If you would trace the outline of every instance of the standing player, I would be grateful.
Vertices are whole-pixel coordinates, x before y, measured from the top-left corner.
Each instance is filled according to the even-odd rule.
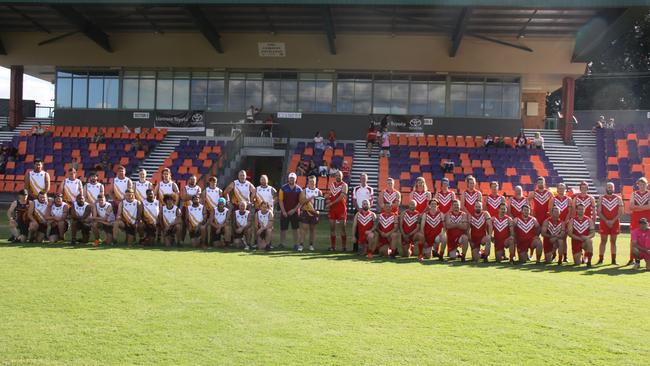
[[[385,209],[378,215],[376,233],[376,239],[373,251],[383,256],[387,256],[394,259],[396,254],[396,247],[399,240],[399,217],[395,210],[385,206]],[[394,206],[398,207],[400,203],[399,201],[393,201]]]
[[[164,242],[165,246],[170,247],[175,243],[180,246],[181,242],[180,234],[181,230],[181,222],[182,218],[180,210],[176,204],[176,198],[171,194],[167,194],[163,196],[164,204],[162,207],[160,218],[161,216],[161,236]]]
[[[217,177],[211,176],[208,180],[208,184],[205,188],[202,193],[203,197],[202,196],[202,201],[207,207],[211,212],[217,207],[219,199],[223,197],[222,191],[217,185]]]
[[[260,185],[256,188],[256,192],[257,198],[256,197],[257,205],[258,209],[263,201],[268,204],[268,208],[272,213],[274,210],[274,205],[276,198],[277,200],[278,193],[276,189],[268,184],[268,176],[264,174],[260,176]],[[268,241],[270,245],[271,236],[269,236]]]
[[[49,225],[49,237],[50,243],[54,243],[58,241],[63,241],[68,228],[68,221],[67,223],[69,207],[63,200],[63,194],[57,193],[52,204],[49,206],[46,218]]]
[[[546,187],[546,182],[544,177],[538,177],[537,181],[537,185],[536,189],[528,194],[529,205],[532,207],[533,215],[536,219],[540,225],[544,223],[549,216],[552,200],[553,195]]]
[[[606,183],[606,194],[600,197],[597,204],[597,212],[600,220],[599,224],[600,240],[598,265],[602,264],[604,260],[604,255],[608,238],[609,237],[610,242],[611,262],[612,266],[616,264],[616,254],[617,250],[616,243],[617,236],[620,232],[620,219],[624,211],[624,203],[619,195],[614,194],[615,187],[613,182]]]
[[[147,190],[153,190],[154,188],[153,184],[147,180],[147,171],[144,169],[140,169],[138,173],[138,180],[134,184],[134,188],[136,199],[141,202],[145,201],[147,197]]]
[[[147,189],[145,192],[145,200],[141,202],[142,206],[142,224],[139,228],[140,242],[144,245],[154,245],[156,241],[159,226],[160,208],[161,206],[159,201],[155,197],[153,189]]]
[[[315,208],[315,199],[322,195],[321,191],[317,188],[316,183],[317,180],[315,176],[310,176],[308,179],[307,185],[300,195],[299,202],[300,211],[301,231],[300,246],[303,246],[308,237],[309,243],[309,250],[314,251],[315,232],[315,228],[319,221],[319,213]]]
[[[357,238],[359,246],[357,253],[360,255],[365,253],[370,260],[373,256],[372,244],[374,241],[374,232],[376,220],[376,214],[370,210],[370,201],[366,199],[362,201],[361,206],[357,213],[354,215],[352,230]]]
[[[475,203],[475,210],[469,215],[469,227],[470,233],[469,237],[472,251],[472,259],[476,264],[482,258],[483,262],[487,263],[490,253],[490,249],[492,238],[492,227],[491,218],[488,212],[483,210],[482,203],[480,200]],[[481,252],[481,246],[485,246],[482,254]]]
[[[369,208],[371,210],[374,202],[374,189],[367,184],[367,180],[368,178],[366,173],[360,173],[360,184],[353,189],[352,195],[352,199],[356,212],[360,211],[364,200],[368,200],[370,205]],[[353,252],[359,252],[359,240],[358,236],[356,232],[354,232],[354,236],[355,240],[353,246]]]
[[[296,182],[297,177],[295,173],[291,172],[288,176],[288,182],[281,187],[278,200],[281,211],[280,224],[280,241],[279,248],[284,248],[284,243],[286,239],[286,233],[291,223],[294,243],[294,250],[297,250],[299,246],[298,235],[300,208],[300,196],[302,192],[302,188],[297,185]]]
[[[196,193],[191,199],[191,205],[187,207],[186,222],[186,227],[193,247],[198,248],[199,246],[206,247],[205,242],[206,226],[209,216],[206,208],[200,202],[200,196]],[[185,238],[181,238],[182,241]]]
[[[630,209],[631,215],[630,228],[631,232],[639,228],[639,221],[643,218],[650,221],[650,190],[648,190],[648,180],[644,177],[642,177],[637,180],[637,190],[635,190],[630,198]],[[628,265],[632,264],[634,261],[634,257],[632,254],[633,247],[631,243],[630,259]]]
[[[553,260],[553,256],[556,251],[559,251],[558,265],[561,265],[566,254],[566,239],[565,222],[560,217],[560,209],[555,205],[551,210],[551,216],[547,219],[546,219],[542,225],[541,232],[543,239],[543,248],[545,257],[544,258],[546,263],[551,263]]]
[[[28,199],[28,193],[26,189],[23,189],[17,192],[17,199],[12,202],[7,212],[7,215],[12,236],[9,240],[11,242],[25,242],[28,237],[30,223],[28,214],[30,206],[30,203]]]
[[[449,179],[444,177],[441,181],[441,187],[440,191],[436,192],[435,197],[438,203],[438,208],[443,215],[448,213],[451,209],[453,200],[456,200],[456,196],[454,192],[450,190],[449,185]]]
[[[579,187],[580,193],[576,195],[573,199],[573,212],[577,214],[577,205],[581,203],[584,207],[584,214],[592,220],[594,223],[596,219],[596,203],[595,198],[587,193],[589,187],[586,181],[581,182]]]
[[[110,245],[113,240],[113,226],[115,222],[115,215],[111,203],[107,202],[104,195],[102,194],[97,196],[97,202],[92,206],[93,210],[92,219],[93,217],[93,232],[95,239],[94,245],[96,246],[100,244],[101,240],[100,232],[104,232],[105,236],[104,244]]]
[[[116,218],[113,228],[113,237],[117,242],[119,232],[124,231],[126,235],[126,244],[131,245],[135,242],[137,230],[142,216],[142,206],[140,202],[135,199],[135,195],[132,188],[127,188],[124,192],[124,200],[120,201],[117,211]]]
[[[250,215],[250,211],[246,209],[247,207],[246,201],[241,200],[238,205],[238,209],[235,211],[234,216],[233,244],[238,247],[243,249],[247,251],[250,249],[249,245],[250,229],[252,225],[252,215]]]
[[[50,199],[48,199],[46,191],[40,191],[36,199],[31,201],[28,211],[28,216],[30,221],[29,228],[29,235],[30,241],[42,242],[46,238],[48,225],[48,214],[51,203]]]
[[[383,212],[387,210],[393,210],[394,213],[399,213],[399,205],[401,201],[401,193],[397,190],[394,189],[394,182],[393,178],[387,178],[387,186],[385,190],[383,190],[379,196],[378,203],[379,201],[380,212]],[[394,205],[394,202],[397,202],[397,205]]]
[[[420,214],[426,211],[428,203],[432,197],[431,192],[429,192],[425,179],[422,177],[418,177],[411,193],[411,201],[415,201],[416,205],[415,209],[419,215]]]
[[[104,195],[104,185],[98,181],[98,177],[96,173],[92,172],[89,177],[89,179],[86,183],[84,188],[84,192],[86,201],[92,206],[96,203],[99,195]]]
[[[496,181],[492,181],[490,184],[490,194],[486,196],[484,206],[491,217],[496,217],[499,212],[499,208],[501,205],[506,203],[506,199],[503,195],[499,194],[499,183]]]
[[[169,168],[164,168],[161,172],[161,181],[159,181],[155,189],[155,194],[158,198],[159,201],[164,200],[164,195],[171,195],[174,199],[174,203],[178,205],[179,199],[179,189],[177,184],[173,181],[171,176],[171,172]]]
[[[471,175],[466,177],[467,188],[461,195],[461,209],[470,215],[474,212],[475,208],[476,202],[482,202],[482,193],[476,189],[476,179]]]
[[[343,180],[343,175],[341,171],[335,173],[335,181],[330,184],[329,189],[329,201],[326,205],[326,207],[329,211],[328,217],[330,222],[330,251],[336,251],[336,224],[339,223],[341,236],[342,250],[344,253],[346,250],[347,235],[346,231],[347,217],[347,204],[346,202],[348,190],[348,186]]]
[[[81,181],[76,176],[76,169],[70,168],[67,173],[67,177],[65,178],[59,189],[59,193],[63,194],[63,199],[68,205],[72,205],[75,202],[78,195],[83,193],[83,186]]]
[[[438,257],[442,260],[444,257],[444,252],[446,243],[446,239],[444,231],[444,215],[438,208],[438,201],[434,198],[429,203],[428,209],[422,216],[420,226],[422,229],[423,234],[421,239],[424,241],[424,257],[429,260],[433,257]]]
[[[39,192],[43,191],[47,193],[50,189],[50,177],[49,173],[43,170],[43,161],[37,158],[34,162],[33,170],[29,171],[25,176],[25,187],[28,191],[28,199],[32,200],[37,199]]]
[[[197,183],[197,178],[194,176],[189,176],[187,183],[182,189],[180,196],[180,201],[181,211],[183,219],[183,223],[181,231],[181,241],[185,240],[186,233],[188,229],[187,222],[187,211],[188,207],[192,205],[194,196],[201,196],[201,189]]]
[[[567,229],[568,236],[572,238],[572,252],[575,265],[579,265],[582,263],[586,263],[587,267],[591,267],[591,260],[593,248],[592,239],[595,234],[594,224],[590,216],[585,215],[585,206],[581,203],[577,203],[576,208],[576,215],[571,219],[569,221]]]
[[[420,215],[417,209],[417,204],[415,200],[411,200],[409,203],[408,209],[402,212],[400,216],[400,229],[402,244],[402,256],[409,257],[414,254],[414,247],[417,242],[418,245],[418,258],[421,262],[424,258],[423,247],[423,241],[419,232],[419,223]]]
[[[529,259],[528,250],[532,248],[536,250],[536,263],[540,263],[542,252],[543,251],[542,244],[539,238],[540,230],[540,226],[536,219],[531,214],[530,205],[526,204],[522,208],[521,213],[521,217],[515,218],[513,223],[516,245],[520,263],[524,263]]]
[[[447,254],[450,259],[455,259],[458,255],[458,248],[462,246],[462,253],[460,256],[462,262],[465,262],[466,254],[468,247],[468,238],[467,233],[469,225],[467,215],[464,211],[461,210],[461,205],[459,200],[453,200],[451,209],[445,218],[445,225],[447,241]]]
[[[256,244],[258,249],[262,249],[269,250],[271,240],[273,231],[273,225],[274,217],[273,213],[270,209],[268,200],[261,201],[259,209],[256,213]],[[298,251],[302,251],[302,246],[300,246]]]
[[[500,205],[496,216],[492,217],[493,233],[493,237],[495,252],[495,257],[497,262],[500,262],[505,259],[505,248],[508,247],[509,251],[509,259],[510,263],[513,263],[516,251],[514,245],[513,224],[513,220],[507,214],[507,206],[505,202]]]
[[[252,183],[247,180],[247,175],[245,171],[241,170],[238,174],[238,179],[232,182],[228,185],[224,191],[224,195],[230,195],[230,201],[234,208],[238,208],[240,202],[244,202],[246,204],[246,208],[252,208],[252,203],[256,196],[256,190]]]
[[[71,206],[70,212],[71,224],[71,245],[75,245],[77,241],[76,233],[79,229],[82,234],[82,243],[88,243],[93,222],[92,217],[92,207],[86,202],[82,193],[77,195],[75,202]]]
[[[118,166],[117,170],[117,174],[115,178],[113,178],[113,182],[112,186],[113,190],[113,208],[118,211],[121,203],[125,199],[126,191],[129,190],[133,190],[133,183],[131,179],[126,176],[126,169],[122,166]],[[116,216],[118,219],[116,223],[120,221],[119,216],[116,211]],[[114,235],[114,240],[118,237]]]
[[[557,195],[552,198],[551,208],[556,207],[560,210],[560,220],[566,222],[570,216],[572,218],[571,210],[572,212],[572,205],[571,198],[566,195],[566,185],[563,183],[558,183],[556,187],[557,191]]]
[[[520,185],[516,185],[514,189],[514,196],[510,197],[509,204],[509,216],[514,219],[522,217],[522,212],[523,206],[528,205],[527,199],[523,195],[523,189]]]

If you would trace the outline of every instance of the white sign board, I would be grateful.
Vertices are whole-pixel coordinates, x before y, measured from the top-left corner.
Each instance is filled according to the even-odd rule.
[[[286,55],[285,46],[285,42],[258,42],[258,53],[260,57],[285,57]]]
[[[149,119],[150,117],[150,113],[148,112],[133,112],[133,118],[136,119]]]
[[[302,117],[302,113],[300,112],[277,112],[277,118],[296,119],[301,119]]]

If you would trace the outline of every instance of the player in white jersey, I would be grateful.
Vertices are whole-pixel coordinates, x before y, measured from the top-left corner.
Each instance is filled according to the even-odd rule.
[[[184,225],[182,226],[181,239],[185,240],[186,233],[188,230],[188,226],[186,225],[187,219],[187,209],[192,203],[194,196],[201,196],[201,188],[197,184],[197,178],[194,176],[189,176],[187,183],[181,190],[180,201],[181,210],[184,221]]]
[[[224,196],[230,195],[230,201],[235,208],[239,207],[239,202],[244,202],[248,210],[256,195],[256,190],[252,183],[246,180],[247,176],[245,171],[241,170],[238,174],[238,179],[229,184],[224,191]]]
[[[81,243],[88,243],[92,224],[92,207],[85,201],[84,194],[78,194],[74,203],[70,206],[71,236],[71,245],[75,245],[77,241],[76,234],[78,230],[82,232],[82,236]]]
[[[152,189],[147,189],[145,192],[145,199],[142,203],[142,223],[139,227],[140,242],[144,245],[154,245],[155,243],[158,232],[160,211],[160,202],[156,199]]]
[[[176,183],[172,180],[170,168],[164,168],[161,172],[161,181],[156,185],[155,192],[156,197],[160,200],[163,200],[165,195],[171,195],[174,197],[175,203],[179,203],[179,189]]]
[[[233,215],[234,220],[233,227],[233,245],[237,247],[242,248],[245,250],[249,250],[250,234],[250,229],[252,225],[252,216],[247,208],[247,204],[245,200],[241,200],[238,205],[238,210],[235,211]]]
[[[63,201],[63,195],[59,193],[55,196],[54,202],[49,206],[46,218],[49,225],[49,242],[54,243],[63,239],[68,228],[68,221],[67,223],[69,206]]]
[[[360,184],[354,188],[352,194],[355,210],[355,212],[362,210],[363,201],[367,200],[369,204],[369,208],[371,211],[374,203],[374,189],[367,184],[368,177],[366,173],[360,173]],[[359,252],[359,242],[358,233],[354,232],[353,235],[354,235],[353,252]]]
[[[59,193],[63,194],[63,201],[70,205],[75,202],[76,198],[79,194],[83,193],[83,186],[81,181],[76,176],[76,169],[70,168],[67,173],[67,176],[64,180],[59,189]]]
[[[41,242],[46,238],[48,224],[47,217],[51,202],[50,198],[49,200],[45,191],[38,192],[37,199],[31,201],[28,210],[28,216],[30,221],[29,228],[29,233],[30,241]]]
[[[118,235],[120,231],[124,231],[126,235],[126,241],[128,245],[132,245],[135,242],[137,230],[141,220],[142,214],[142,206],[140,202],[135,199],[135,195],[133,189],[129,188],[124,192],[124,199],[119,204],[115,222],[113,228],[113,236],[116,241],[118,240]]]
[[[187,229],[191,242],[194,247],[200,247],[198,246],[206,247],[205,242],[206,226],[209,216],[207,209],[200,202],[200,195],[194,195],[191,200],[191,205],[187,207],[186,224]]]
[[[223,197],[223,193],[221,189],[217,185],[217,179],[214,175],[208,178],[208,185],[203,189],[201,202],[212,212],[217,206],[220,198]]]
[[[50,189],[50,177],[49,173],[43,170],[43,161],[37,158],[34,162],[34,168],[30,171],[25,174],[25,187],[28,191],[28,199],[33,200],[37,199],[39,192],[43,191],[47,193]]]
[[[112,244],[113,238],[113,227],[115,220],[115,215],[111,203],[106,201],[105,195],[101,194],[97,196],[97,202],[92,206],[93,210],[93,232],[95,239],[94,245],[96,246],[101,243],[100,231],[104,233],[105,237],[104,243],[108,245]]]
[[[256,244],[258,249],[263,249],[267,250],[272,238],[274,217],[273,212],[270,210],[268,201],[262,201],[258,210],[255,215],[256,220]]]
[[[182,219],[180,210],[176,204],[176,200],[174,196],[170,194],[163,196],[164,204],[162,207],[160,216],[161,226],[161,232],[164,243],[168,247],[173,246],[174,240],[178,246],[181,242],[180,236]]]
[[[133,183],[131,179],[126,176],[126,169],[122,166],[118,166],[117,170],[117,174],[115,178],[113,178],[112,189],[113,206],[114,210],[118,210],[121,202],[125,199],[125,195],[127,190],[133,190]],[[117,216],[117,211],[115,212]]]
[[[231,220],[231,215],[229,214],[229,210],[226,206],[226,199],[222,197],[217,200],[216,208],[212,211],[212,215],[210,219],[210,225],[212,234],[210,240],[210,244],[217,242],[217,247],[225,247],[227,242],[228,244],[231,239],[231,231],[232,227]]]
[[[301,192],[299,198],[299,206],[301,227],[300,236],[300,243],[297,250],[301,251],[305,242],[308,237],[309,243],[309,250],[314,251],[315,232],[315,228],[319,221],[319,213],[315,208],[315,199],[318,197],[322,197],[322,192],[317,188],[316,184],[317,178],[313,175],[308,178],[307,186]]]
[[[268,184],[268,179],[267,175],[260,175],[260,185],[256,189],[256,208],[260,208],[262,202],[266,202],[268,205],[270,211],[273,212],[274,210],[274,203],[277,199],[278,193],[276,189]]]
[[[134,188],[136,199],[141,202],[145,201],[147,196],[147,190],[153,190],[154,188],[153,184],[147,180],[147,171],[144,169],[140,169],[138,173],[138,181],[134,182]]]
[[[90,205],[94,205],[97,201],[97,196],[105,194],[104,189],[104,185],[98,181],[98,177],[96,173],[92,172],[87,183],[84,188],[85,199]]]

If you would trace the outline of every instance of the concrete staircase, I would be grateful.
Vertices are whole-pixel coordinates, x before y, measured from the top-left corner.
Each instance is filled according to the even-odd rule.
[[[361,173],[366,173],[368,176],[368,185],[375,190],[375,204],[377,204],[379,166],[379,148],[374,145],[369,157],[365,140],[356,140],[354,144],[354,152],[351,172],[350,177],[348,201],[348,207],[353,207],[351,199],[352,199],[352,190],[359,185],[359,180]]]
[[[579,147],[595,147],[597,142],[595,133],[590,130],[573,130],[573,140],[575,145]]]
[[[595,173],[597,170],[596,144],[597,142],[595,134],[590,130],[573,130],[573,140],[582,156],[588,171],[594,183],[598,194],[605,194],[604,188],[605,182],[598,180]]]
[[[139,170],[144,168],[148,173],[149,178],[163,164],[165,159],[169,157],[172,152],[177,148],[182,140],[188,139],[188,136],[178,135],[168,135],[160,142],[159,142],[146,158],[131,175],[131,179],[138,180],[138,174]]]
[[[577,186],[583,181],[587,181],[590,187],[589,194],[597,194],[598,192],[590,175],[589,171],[579,148],[573,145],[565,145],[558,130],[527,129],[523,131],[527,137],[534,137],[536,132],[540,132],[544,139],[545,153],[569,189]]]
[[[52,125],[52,118],[44,118],[26,117],[23,122],[19,125],[13,130],[4,130],[8,125],[8,117],[0,117],[0,137],[0,144],[6,142],[11,142],[14,136],[18,136],[21,132],[25,131],[29,131],[40,122],[42,126],[48,126]]]

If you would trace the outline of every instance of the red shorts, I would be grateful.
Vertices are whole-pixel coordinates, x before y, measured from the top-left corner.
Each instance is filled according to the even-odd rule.
[[[366,234],[366,230],[357,230],[357,243],[360,244],[368,244],[368,242]]]
[[[543,247],[544,253],[550,253],[552,252],[554,248],[553,244],[549,238],[545,237],[544,236],[543,243]]]
[[[504,235],[502,236],[494,236],[494,239],[495,251],[503,251],[505,248],[505,242],[509,237],[509,235]]]
[[[572,253],[575,254],[579,252],[582,252],[583,246],[583,241],[578,240],[574,239],[571,239],[571,241]]]
[[[448,252],[453,251],[451,250],[456,250],[460,244],[459,242],[460,238],[466,233],[462,230],[452,229],[447,231],[447,246]]]
[[[630,231],[631,231],[638,228],[639,227],[639,223],[638,223],[641,218],[645,218],[649,220],[650,220],[650,211],[645,210],[647,211],[636,211],[631,213]]]
[[[650,255],[648,253],[644,252],[639,252],[638,254],[638,258],[641,259],[645,260],[646,262],[649,261],[650,261]]]
[[[486,233],[478,233],[481,235],[471,235],[470,240],[470,241],[472,248],[476,248],[481,246],[483,238],[485,237]]]
[[[533,216],[537,219],[538,223],[543,223],[549,216],[548,212],[535,212]]]
[[[345,205],[338,207],[330,207],[328,214],[328,216],[329,220],[340,221],[346,221],[347,219],[347,209]]]
[[[536,238],[532,237],[534,238],[530,238],[518,239],[517,244],[517,251],[520,252],[524,252],[531,248],[533,248],[533,240]]]
[[[378,235],[377,248],[375,249],[379,249],[383,247],[384,246],[390,246],[390,237],[382,237],[379,233]]]
[[[410,233],[406,233],[406,235],[402,235],[402,246],[405,246],[414,244],[414,241],[416,233],[415,230]]]
[[[442,232],[442,227],[439,228],[434,230],[428,229],[430,230],[425,230],[424,234],[425,238],[425,247],[430,248],[428,247],[433,247],[435,244],[436,237]]]
[[[607,227],[603,222],[599,223],[599,233],[602,235],[618,235],[620,232],[620,223],[618,220],[613,223],[612,227]]]

